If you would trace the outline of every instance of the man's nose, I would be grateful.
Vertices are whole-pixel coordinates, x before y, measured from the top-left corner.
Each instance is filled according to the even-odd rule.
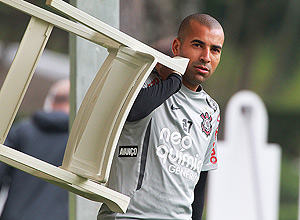
[[[209,48],[204,48],[206,49],[203,49],[200,57],[199,57],[202,62],[206,63],[210,63],[211,61],[210,55],[210,51]]]

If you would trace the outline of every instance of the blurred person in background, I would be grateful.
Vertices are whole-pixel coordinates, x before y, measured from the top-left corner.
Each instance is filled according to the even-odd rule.
[[[20,151],[58,167],[62,164],[63,157],[69,134],[69,97],[70,83],[68,79],[64,79],[56,82],[50,89],[44,103],[44,109],[35,113],[28,119],[22,121],[13,126],[7,137],[5,144],[6,145]],[[5,164],[0,162],[0,182],[2,186],[5,185],[9,187],[7,197],[0,219],[7,220],[68,220],[68,191]]]

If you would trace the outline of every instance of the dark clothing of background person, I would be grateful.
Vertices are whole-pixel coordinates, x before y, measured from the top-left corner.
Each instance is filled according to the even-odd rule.
[[[9,190],[7,200],[4,207],[3,212],[0,218],[2,220],[68,220],[68,191],[14,168],[3,163],[0,163],[0,177],[1,183],[7,176],[9,180]],[[58,111],[48,112],[41,111],[36,113],[29,119],[22,121],[14,126],[9,133],[5,143],[5,145],[13,148],[47,162],[56,166],[60,166],[62,162],[65,148],[68,138],[68,129],[69,117],[66,113]]]

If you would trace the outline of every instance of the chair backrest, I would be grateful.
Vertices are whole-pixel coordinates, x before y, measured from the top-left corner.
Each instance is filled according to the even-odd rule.
[[[129,111],[145,79],[154,67],[156,61],[153,56],[134,51],[128,48],[122,48],[118,50],[109,50],[109,55],[92,83],[84,99],[76,116],[70,135],[62,167],[79,175],[102,182],[106,182],[108,178],[111,165],[112,159],[119,136]]]

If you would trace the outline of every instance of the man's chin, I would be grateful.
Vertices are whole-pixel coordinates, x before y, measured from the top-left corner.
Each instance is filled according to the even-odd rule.
[[[202,76],[197,76],[195,80],[195,84],[199,84],[198,85],[203,83],[204,82],[209,78],[204,76],[200,75]]]
[[[192,76],[187,75],[183,75],[183,81],[187,81],[190,84],[197,85],[201,84],[206,81],[209,77],[208,75],[197,74],[193,74]]]

